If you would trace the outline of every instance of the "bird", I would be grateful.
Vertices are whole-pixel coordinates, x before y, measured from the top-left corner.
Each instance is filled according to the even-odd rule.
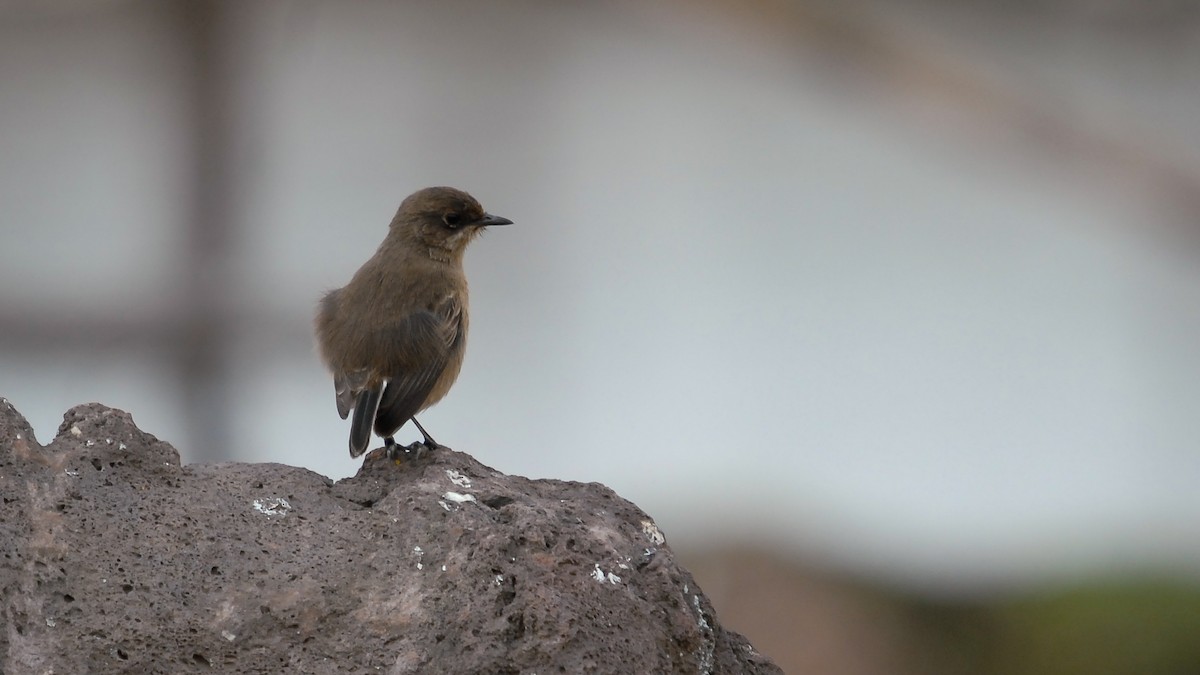
[[[408,447],[416,454],[441,447],[416,419],[416,415],[443,399],[457,379],[463,362],[468,326],[468,286],[463,267],[465,248],[488,227],[513,224],[509,219],[487,213],[476,199],[462,190],[445,186],[420,189],[402,201],[381,244],[344,287],[328,291],[319,301],[314,322],[319,355],[333,377],[338,414],[345,420],[352,413],[349,441],[349,454],[355,459],[368,448],[372,430],[383,439],[389,458],[400,457],[393,435],[410,419],[424,438]]]

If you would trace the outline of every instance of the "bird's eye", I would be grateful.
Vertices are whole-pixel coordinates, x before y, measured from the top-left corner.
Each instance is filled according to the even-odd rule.
[[[444,223],[449,227],[453,229],[459,226],[461,222],[461,214],[454,212],[444,214],[443,219]]]

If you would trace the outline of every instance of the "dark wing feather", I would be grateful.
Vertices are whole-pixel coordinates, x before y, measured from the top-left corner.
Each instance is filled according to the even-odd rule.
[[[461,337],[461,306],[456,299],[449,299],[435,310],[415,312],[396,325],[387,338],[392,341],[398,353],[406,355],[400,371],[388,379],[375,419],[375,432],[381,436],[391,436],[420,410],[446,367],[452,350],[459,344]]]

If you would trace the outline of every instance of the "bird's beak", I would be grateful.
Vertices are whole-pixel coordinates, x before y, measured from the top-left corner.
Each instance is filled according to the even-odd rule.
[[[514,222],[504,217],[497,216],[487,213],[485,213],[483,218],[475,224],[482,227],[504,225],[512,224]]]

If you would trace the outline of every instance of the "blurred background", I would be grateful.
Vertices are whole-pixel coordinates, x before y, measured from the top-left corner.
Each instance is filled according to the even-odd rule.
[[[421,419],[438,439],[510,474],[606,483],[651,514],[714,601],[721,619],[792,673],[1200,673],[1200,292],[1200,4],[1175,0],[936,0],[419,3],[302,1],[0,0],[0,388],[48,443],[67,407],[92,400],[130,411],[140,426],[177,446],[186,462],[271,461],[303,466],[336,479],[355,473],[330,383],[314,352],[309,321],[319,295],[344,283],[377,246],[400,199],[427,184],[461,186],[517,225],[490,232],[468,252],[473,324],[465,370],[451,396]]]

